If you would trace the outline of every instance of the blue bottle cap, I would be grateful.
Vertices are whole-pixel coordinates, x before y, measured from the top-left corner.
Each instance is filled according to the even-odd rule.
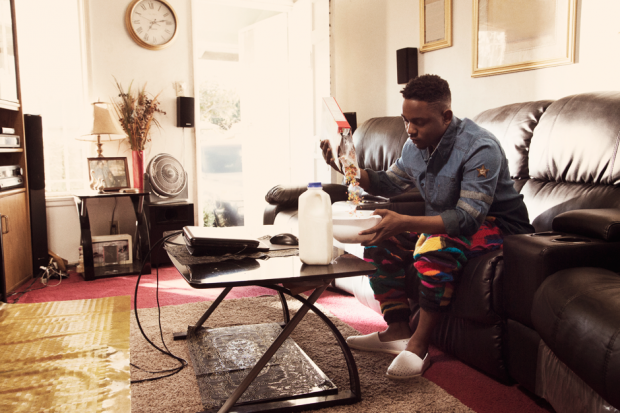
[[[322,186],[321,182],[312,182],[308,184],[308,188],[322,188]]]

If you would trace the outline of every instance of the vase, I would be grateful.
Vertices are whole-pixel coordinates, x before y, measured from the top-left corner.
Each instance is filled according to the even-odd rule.
[[[132,151],[133,176],[133,187],[139,190],[139,192],[143,192],[144,188],[144,156],[143,151]]]

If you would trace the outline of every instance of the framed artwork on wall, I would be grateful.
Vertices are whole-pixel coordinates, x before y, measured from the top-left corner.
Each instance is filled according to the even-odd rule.
[[[129,188],[130,184],[129,174],[127,164],[127,157],[97,157],[93,158],[88,158],[89,180],[97,182],[101,178],[104,184],[104,191],[117,191],[123,188]]]
[[[473,38],[472,77],[477,77],[508,73],[574,63],[576,12],[577,0],[526,0],[514,1],[492,0],[473,0]]]
[[[422,53],[452,46],[452,0],[419,0],[420,10],[420,40],[421,46],[418,50]]]

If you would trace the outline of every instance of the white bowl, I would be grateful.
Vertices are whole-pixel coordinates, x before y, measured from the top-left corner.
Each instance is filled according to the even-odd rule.
[[[349,213],[337,214],[332,216],[333,224],[333,237],[338,241],[342,243],[349,243],[353,244],[360,243],[366,240],[371,240],[376,234],[358,235],[359,231],[371,228],[378,224],[381,221],[382,217],[378,215],[372,215],[373,211],[356,211],[355,215],[351,216]]]

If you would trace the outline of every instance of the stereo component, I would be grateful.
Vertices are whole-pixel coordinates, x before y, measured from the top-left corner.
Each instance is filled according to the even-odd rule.
[[[24,142],[26,151],[27,171],[30,210],[31,238],[33,266],[33,273],[38,275],[41,266],[47,267],[49,263],[47,221],[45,190],[45,182],[43,136],[42,119],[41,115],[24,114],[24,134],[25,138]]]
[[[1,135],[0,133],[0,147],[5,148],[19,148],[20,146],[20,137],[17,135]]]

